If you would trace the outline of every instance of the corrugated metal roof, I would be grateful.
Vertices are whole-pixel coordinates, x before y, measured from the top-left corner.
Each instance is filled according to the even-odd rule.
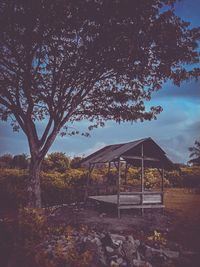
[[[107,162],[112,161],[120,157],[121,157],[122,154],[148,139],[152,139],[150,138],[144,138],[146,139],[135,140],[137,141],[132,141],[127,143],[119,144],[109,145],[95,152],[87,157],[82,161],[82,165],[86,165],[90,163],[101,162]]]
[[[156,144],[152,138],[146,138],[138,140],[129,142],[121,144],[119,144],[109,145],[93,153],[84,159],[82,160],[81,165],[85,167],[89,166],[89,164],[96,163],[104,163],[114,161],[120,158],[121,156],[123,159],[123,155],[130,150],[147,141],[150,141],[153,145],[159,152],[160,156],[161,154],[160,163],[165,163],[163,164],[170,168],[174,165],[173,164],[168,158],[165,154],[165,152],[161,149],[159,145]],[[157,163],[156,165],[158,166],[161,164]],[[155,161],[154,164],[155,166]]]

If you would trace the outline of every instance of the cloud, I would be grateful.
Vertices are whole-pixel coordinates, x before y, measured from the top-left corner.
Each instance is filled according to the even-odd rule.
[[[195,100],[199,102],[200,102],[200,80],[195,81],[194,79],[193,81],[183,82],[180,87],[178,87],[174,85],[170,82],[167,82],[167,83],[163,85],[163,88],[153,94],[153,98],[170,98],[174,97],[179,98],[185,98]]]

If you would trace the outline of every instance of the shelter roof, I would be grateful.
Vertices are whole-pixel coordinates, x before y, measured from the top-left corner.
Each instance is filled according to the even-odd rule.
[[[125,143],[119,144],[109,145],[102,148],[88,156],[82,160],[81,165],[86,167],[92,164],[99,163],[114,162],[120,159],[125,160],[131,164],[137,166],[141,166],[141,159],[139,158],[141,155],[141,146],[143,143],[144,151],[144,160],[148,158],[148,163],[146,163],[146,167],[161,167],[161,165],[168,169],[175,169],[175,165],[170,161],[161,147],[157,144],[150,138],[146,138]],[[157,159],[151,161],[150,158]]]

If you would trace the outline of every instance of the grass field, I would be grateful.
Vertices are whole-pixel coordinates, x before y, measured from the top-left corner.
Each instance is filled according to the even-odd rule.
[[[200,251],[200,194],[195,193],[195,190],[183,189],[168,189],[165,195],[165,199],[166,211],[172,212],[174,228],[174,230],[169,234],[171,239],[178,242],[191,249],[198,251]]]

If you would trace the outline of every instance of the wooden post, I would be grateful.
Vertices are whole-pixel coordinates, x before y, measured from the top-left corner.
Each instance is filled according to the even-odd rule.
[[[141,204],[143,207],[143,201],[144,185],[144,152],[143,143],[141,146],[141,155],[142,159],[141,164]],[[142,216],[144,212],[144,211],[142,206]]]
[[[108,171],[108,176],[110,174],[111,162],[109,160]]]
[[[92,169],[93,171],[94,165],[93,167],[91,163],[89,163],[89,168],[87,176],[86,185],[86,187],[84,200],[85,203],[88,197],[88,190],[89,182],[91,175]]]
[[[117,206],[118,214],[118,218],[120,218],[120,187],[121,173],[121,164],[120,159],[119,157],[118,164],[118,173],[117,188]]]
[[[109,162],[108,165],[107,179],[106,185],[107,183],[106,189],[105,190],[107,195],[108,192],[111,193],[110,190],[110,186],[107,185],[111,185],[110,178],[110,174],[111,162]]]
[[[127,185],[127,179],[128,165],[126,160],[125,165],[125,185]]]
[[[164,204],[164,168],[162,165],[162,180],[161,184],[162,198],[162,204]]]

